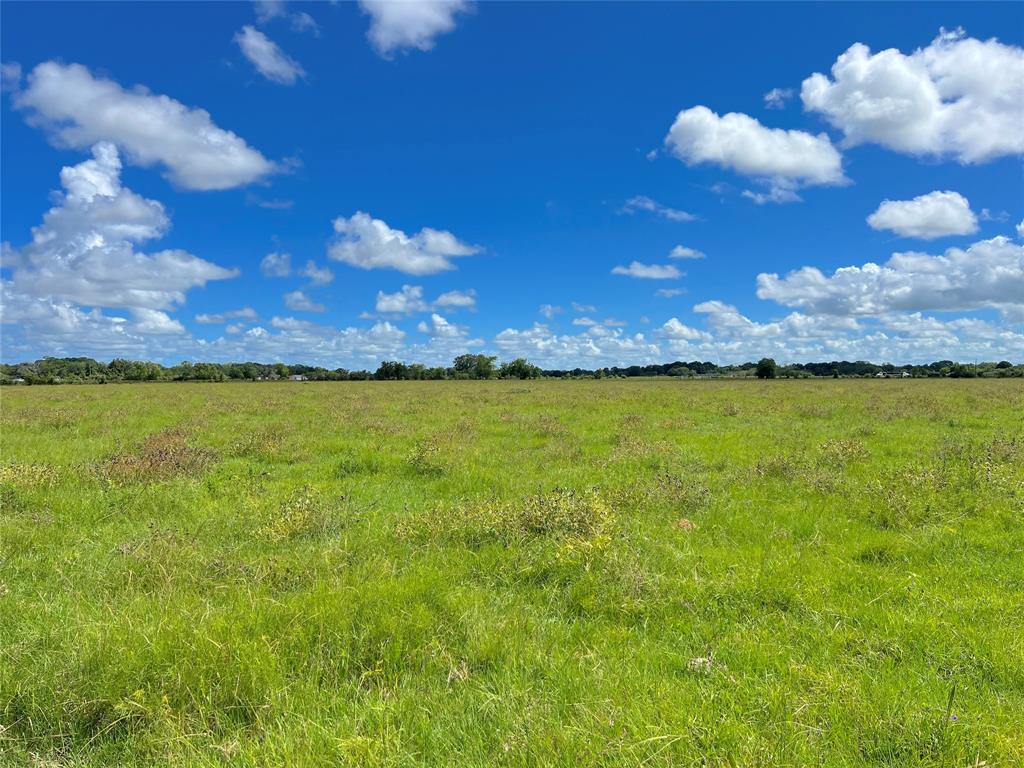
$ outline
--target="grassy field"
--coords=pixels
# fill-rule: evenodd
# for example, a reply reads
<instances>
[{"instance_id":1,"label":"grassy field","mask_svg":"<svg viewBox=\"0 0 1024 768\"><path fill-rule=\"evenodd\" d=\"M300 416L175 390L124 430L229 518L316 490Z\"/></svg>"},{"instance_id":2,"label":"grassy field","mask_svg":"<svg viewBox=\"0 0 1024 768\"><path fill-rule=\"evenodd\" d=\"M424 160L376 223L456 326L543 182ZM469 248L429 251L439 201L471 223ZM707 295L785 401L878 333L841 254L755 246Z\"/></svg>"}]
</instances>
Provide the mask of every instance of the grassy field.
<instances>
[{"instance_id":1,"label":"grassy field","mask_svg":"<svg viewBox=\"0 0 1024 768\"><path fill-rule=\"evenodd\" d=\"M190 384L6 388L2 396L0 494L0 765L339 766L1020 766L1024 764L1024 390L1021 381L649 381L611 381Z\"/></svg>"}]
</instances>

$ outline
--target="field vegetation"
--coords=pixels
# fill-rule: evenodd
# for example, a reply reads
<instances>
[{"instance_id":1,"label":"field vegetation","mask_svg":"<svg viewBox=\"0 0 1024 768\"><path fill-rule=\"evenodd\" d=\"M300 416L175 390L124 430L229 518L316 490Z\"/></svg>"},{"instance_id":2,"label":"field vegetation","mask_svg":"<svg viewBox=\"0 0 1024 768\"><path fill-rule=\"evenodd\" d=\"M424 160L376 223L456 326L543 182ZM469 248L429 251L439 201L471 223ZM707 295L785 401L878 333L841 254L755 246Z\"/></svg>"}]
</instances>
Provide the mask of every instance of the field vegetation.
<instances>
[{"instance_id":1,"label":"field vegetation","mask_svg":"<svg viewBox=\"0 0 1024 768\"><path fill-rule=\"evenodd\" d=\"M0 765L53 766L1023 766L1024 742L1024 385L1020 379L933 380L697 381L663 380L184 383L4 388L0 399Z\"/></svg>"}]
</instances>

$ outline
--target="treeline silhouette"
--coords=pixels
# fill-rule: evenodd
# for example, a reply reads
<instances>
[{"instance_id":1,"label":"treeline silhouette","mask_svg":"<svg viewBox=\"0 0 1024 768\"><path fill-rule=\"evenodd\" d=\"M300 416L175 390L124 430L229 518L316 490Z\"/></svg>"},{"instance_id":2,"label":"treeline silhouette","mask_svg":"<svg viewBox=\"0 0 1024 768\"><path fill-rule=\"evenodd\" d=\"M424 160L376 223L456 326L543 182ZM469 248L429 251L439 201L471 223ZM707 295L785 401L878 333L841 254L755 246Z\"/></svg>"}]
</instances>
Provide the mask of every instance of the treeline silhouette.
<instances>
[{"instance_id":1,"label":"treeline silhouette","mask_svg":"<svg viewBox=\"0 0 1024 768\"><path fill-rule=\"evenodd\" d=\"M1006 361L963 364L948 359L921 365L876 364L864 361L837 361L777 365L770 359L725 366L706 361L676 361L663 364L545 370L521 358L499 364L494 356L466 354L456 357L449 367L432 367L395 361L383 361L375 371L279 363L268 364L251 362L229 363L183 362L177 365L165 366L154 362L117 359L104 363L85 357L48 357L32 362L0 365L0 384L49 384L175 381L262 381L303 380L318 381L506 379L675 377L679 378L742 377L778 378L849 377L1024 377L1024 366Z\"/></svg>"}]
</instances>

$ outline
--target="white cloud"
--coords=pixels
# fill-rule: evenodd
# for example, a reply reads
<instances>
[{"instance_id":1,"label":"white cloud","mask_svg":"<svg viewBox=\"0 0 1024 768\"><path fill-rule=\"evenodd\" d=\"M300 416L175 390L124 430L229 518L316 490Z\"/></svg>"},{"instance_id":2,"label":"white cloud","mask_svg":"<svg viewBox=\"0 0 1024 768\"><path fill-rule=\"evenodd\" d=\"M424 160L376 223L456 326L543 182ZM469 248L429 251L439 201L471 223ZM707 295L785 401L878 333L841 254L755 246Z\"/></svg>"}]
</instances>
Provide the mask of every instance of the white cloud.
<instances>
[{"instance_id":1,"label":"white cloud","mask_svg":"<svg viewBox=\"0 0 1024 768\"><path fill-rule=\"evenodd\" d=\"M1024 238L1024 220L1016 225L1016 231L1019 238Z\"/></svg>"},{"instance_id":2,"label":"white cloud","mask_svg":"<svg viewBox=\"0 0 1024 768\"><path fill-rule=\"evenodd\" d=\"M396 293L388 294L382 291L378 292L376 302L376 312L384 314L411 314L428 311L431 306L423 299L423 290L422 286L403 285L400 291Z\"/></svg>"},{"instance_id":3,"label":"white cloud","mask_svg":"<svg viewBox=\"0 0 1024 768\"><path fill-rule=\"evenodd\" d=\"M315 312L323 312L326 308L324 305L317 303L300 290L296 290L285 294L284 299L286 307L294 311Z\"/></svg>"},{"instance_id":4,"label":"white cloud","mask_svg":"<svg viewBox=\"0 0 1024 768\"><path fill-rule=\"evenodd\" d=\"M135 320L134 330L140 334L153 335L179 335L185 333L185 327L177 320L172 318L163 311L139 308L131 310Z\"/></svg>"},{"instance_id":5,"label":"white cloud","mask_svg":"<svg viewBox=\"0 0 1024 768\"><path fill-rule=\"evenodd\" d=\"M467 291L454 290L443 293L434 301L434 306L439 308L464 309L472 309L476 307L476 291L471 289Z\"/></svg>"},{"instance_id":6,"label":"white cloud","mask_svg":"<svg viewBox=\"0 0 1024 768\"><path fill-rule=\"evenodd\" d=\"M712 163L744 175L769 179L782 179L807 185L841 183L845 181L839 152L834 148L826 134L813 135L802 131L767 128L750 116L740 113L730 113L720 116L703 105L680 111L664 142L676 157L689 165Z\"/></svg>"},{"instance_id":7,"label":"white cloud","mask_svg":"<svg viewBox=\"0 0 1024 768\"><path fill-rule=\"evenodd\" d=\"M272 252L263 257L260 263L260 270L262 274L268 277L287 277L291 272L291 256L287 253Z\"/></svg>"},{"instance_id":8,"label":"white cloud","mask_svg":"<svg viewBox=\"0 0 1024 768\"><path fill-rule=\"evenodd\" d=\"M597 325L597 322L589 317L584 316L582 317L575 318L572 320L572 324L578 326L590 327L591 326Z\"/></svg>"},{"instance_id":9,"label":"white cloud","mask_svg":"<svg viewBox=\"0 0 1024 768\"><path fill-rule=\"evenodd\" d=\"M856 43L838 57L831 70L831 78L818 72L803 81L801 95L805 109L818 112L845 134L844 145L851 146L871 142L899 152L915 155L950 156L962 163L975 163L1024 152L1024 49L1002 44L994 39L983 41L965 37L962 30L950 33L943 30L931 44L908 55L892 48L873 54L865 44Z\"/></svg>"},{"instance_id":10,"label":"white cloud","mask_svg":"<svg viewBox=\"0 0 1024 768\"><path fill-rule=\"evenodd\" d=\"M283 0L254 0L254 8L257 18L260 23L266 23L275 18L282 17L287 15L286 4Z\"/></svg>"},{"instance_id":11,"label":"white cloud","mask_svg":"<svg viewBox=\"0 0 1024 768\"><path fill-rule=\"evenodd\" d=\"M307 260L305 267L301 270L300 274L310 280L313 286L320 286L328 284L333 281L335 276L332 270L327 267L320 267L312 260Z\"/></svg>"},{"instance_id":12,"label":"white cloud","mask_svg":"<svg viewBox=\"0 0 1024 768\"><path fill-rule=\"evenodd\" d=\"M252 307L245 307L240 309L221 313L211 314L205 313L196 315L194 319L197 323L204 324L223 324L229 319L238 319L255 320L259 317L257 313Z\"/></svg>"},{"instance_id":13,"label":"white cloud","mask_svg":"<svg viewBox=\"0 0 1024 768\"><path fill-rule=\"evenodd\" d=\"M1003 236L977 242L966 249L952 248L937 256L914 252L896 253L883 265L868 263L860 267L844 267L827 276L815 267L804 267L781 278L775 274L760 274L757 278L757 296L785 305L803 308L815 314L846 315L878 315L898 311L960 311L987 308L999 309L1007 316L1017 316L1024 308L1024 245L1016 244Z\"/></svg>"},{"instance_id":14,"label":"white cloud","mask_svg":"<svg viewBox=\"0 0 1024 768\"><path fill-rule=\"evenodd\" d=\"M549 304L543 304L538 310L540 314L548 320L552 320L555 316L563 311L562 307Z\"/></svg>"},{"instance_id":15,"label":"white cloud","mask_svg":"<svg viewBox=\"0 0 1024 768\"><path fill-rule=\"evenodd\" d=\"M34 297L14 291L7 282L0 284L0 322L7 326L4 331L4 357L17 355L26 360L44 354L67 356L90 354L108 359L117 356L154 357L157 349L167 350L169 339L180 332L180 325L163 313L163 318L148 314L148 309L128 310L132 318L106 315L101 309L85 310L69 302L45 297Z\"/></svg>"},{"instance_id":16,"label":"white cloud","mask_svg":"<svg viewBox=\"0 0 1024 768\"><path fill-rule=\"evenodd\" d=\"M304 70L297 62L282 51L279 46L260 31L249 25L245 25L240 32L235 35L234 39L244 55L262 76L273 82L286 85L293 85L296 80L305 76Z\"/></svg>"},{"instance_id":17,"label":"white cloud","mask_svg":"<svg viewBox=\"0 0 1024 768\"><path fill-rule=\"evenodd\" d=\"M149 255L134 250L137 243L162 237L171 225L163 207L158 201L148 200L120 185L121 161L114 145L102 142L93 148L94 159L61 169L61 183L65 191L57 197L57 204L44 214L43 222L33 229L32 242L20 249L4 249L4 266L14 271L8 286L14 292L52 301L56 305L64 302L95 307L118 307L136 310L166 310L184 302L186 291L211 281L234 277L238 274L181 250L163 250ZM140 325L155 327L157 316L148 312L137 313Z\"/></svg>"},{"instance_id":18,"label":"white cloud","mask_svg":"<svg viewBox=\"0 0 1024 768\"><path fill-rule=\"evenodd\" d=\"M367 36L373 46L382 57L389 58L396 51L410 49L429 51L435 46L435 37L455 30L455 15L469 10L473 6L466 0L360 0L359 4L363 11L371 17L371 24Z\"/></svg>"},{"instance_id":19,"label":"white cloud","mask_svg":"<svg viewBox=\"0 0 1024 768\"><path fill-rule=\"evenodd\" d=\"M673 317L664 324L660 330L660 334L665 338L676 340L696 341L699 340L710 340L711 336L707 333L683 324L677 318Z\"/></svg>"},{"instance_id":20,"label":"white cloud","mask_svg":"<svg viewBox=\"0 0 1024 768\"><path fill-rule=\"evenodd\" d=\"M583 313L593 313L597 311L596 306L591 304L584 304L573 301L571 303L571 307L574 312Z\"/></svg>"},{"instance_id":21,"label":"white cloud","mask_svg":"<svg viewBox=\"0 0 1024 768\"><path fill-rule=\"evenodd\" d=\"M0 64L0 89L3 92L16 92L21 88L22 69L19 63L15 62L6 63Z\"/></svg>"},{"instance_id":22,"label":"white cloud","mask_svg":"<svg viewBox=\"0 0 1024 768\"><path fill-rule=\"evenodd\" d=\"M632 214L638 211L644 211L651 212L670 220L679 222L686 221L694 221L698 219L696 215L677 209L672 208L661 204L649 197L640 195L632 197L626 201L621 211L623 213Z\"/></svg>"},{"instance_id":23,"label":"white cloud","mask_svg":"<svg viewBox=\"0 0 1024 768\"><path fill-rule=\"evenodd\" d=\"M669 253L669 258L678 259L696 260L706 258L706 254L698 250L677 244Z\"/></svg>"},{"instance_id":24,"label":"white cloud","mask_svg":"<svg viewBox=\"0 0 1024 768\"><path fill-rule=\"evenodd\" d=\"M676 279L682 277L683 273L673 265L646 264L636 261L632 261L629 266L617 266L612 269L612 274L621 275L637 278L652 279Z\"/></svg>"},{"instance_id":25,"label":"white cloud","mask_svg":"<svg viewBox=\"0 0 1024 768\"><path fill-rule=\"evenodd\" d=\"M466 291L452 290L442 294L432 302L424 300L424 291L421 286L403 285L399 292L389 294L382 291L378 291L375 308L377 313L384 314L412 314L429 311L433 309L451 309L476 308L476 293L473 289Z\"/></svg>"},{"instance_id":26,"label":"white cloud","mask_svg":"<svg viewBox=\"0 0 1024 768\"><path fill-rule=\"evenodd\" d=\"M659 289L655 292L656 296L664 298L672 298L683 295L687 292L685 289L678 289L674 288L672 289L665 288Z\"/></svg>"},{"instance_id":27,"label":"white cloud","mask_svg":"<svg viewBox=\"0 0 1024 768\"><path fill-rule=\"evenodd\" d=\"M481 248L460 242L451 232L425 227L411 237L401 230L391 228L383 221L362 212L358 212L349 218L339 217L332 223L337 236L329 245L328 256L332 259L363 269L389 268L415 275L426 275L456 268L450 259L478 254Z\"/></svg>"},{"instance_id":28,"label":"white cloud","mask_svg":"<svg viewBox=\"0 0 1024 768\"><path fill-rule=\"evenodd\" d=\"M435 337L446 338L463 338L467 335L466 328L451 323L445 318L437 313L433 313L429 324L425 321L421 321L418 325L418 330Z\"/></svg>"},{"instance_id":29,"label":"white cloud","mask_svg":"<svg viewBox=\"0 0 1024 768\"><path fill-rule=\"evenodd\" d=\"M147 167L158 164L166 166L170 179L186 188L202 190L226 189L251 183L275 171L276 166L238 136L215 125L205 109L191 109L169 97L153 94L141 86L126 90L112 80L96 78L83 66L76 64L65 65L50 61L38 65L28 76L28 86L13 97L16 108L27 112L29 122L43 126L57 143L77 148L87 147L97 142L108 141L118 145L131 163Z\"/></svg>"},{"instance_id":30,"label":"white cloud","mask_svg":"<svg viewBox=\"0 0 1024 768\"><path fill-rule=\"evenodd\" d=\"M610 329L594 326L579 335L560 335L553 332L545 324L536 324L531 328L522 330L509 328L502 331L494 338L494 344L505 360L523 356L542 367L551 368L584 366L593 367L661 362L662 353L657 344L648 341L642 333L627 335L620 329Z\"/></svg>"},{"instance_id":31,"label":"white cloud","mask_svg":"<svg viewBox=\"0 0 1024 768\"><path fill-rule=\"evenodd\" d=\"M316 22L308 13L299 11L290 13L284 0L254 0L255 12L258 23L265 24L277 18L288 19L291 29L296 32L309 32L318 37L319 33L319 27Z\"/></svg>"},{"instance_id":32,"label":"white cloud","mask_svg":"<svg viewBox=\"0 0 1024 768\"><path fill-rule=\"evenodd\" d=\"M309 32L318 38L320 33L318 23L306 12L297 12L292 14L290 24L292 29L297 32Z\"/></svg>"},{"instance_id":33,"label":"white cloud","mask_svg":"<svg viewBox=\"0 0 1024 768\"><path fill-rule=\"evenodd\" d=\"M291 317L284 317L274 316L271 320L271 326L278 329L295 331L308 329L315 326L312 322Z\"/></svg>"},{"instance_id":34,"label":"white cloud","mask_svg":"<svg viewBox=\"0 0 1024 768\"><path fill-rule=\"evenodd\" d=\"M759 192L751 190L742 190L741 195L751 200L758 205L770 203L780 204L803 201L797 192L798 183L788 179L780 178L758 180L761 185L766 188L767 192Z\"/></svg>"},{"instance_id":35,"label":"white cloud","mask_svg":"<svg viewBox=\"0 0 1024 768\"><path fill-rule=\"evenodd\" d=\"M783 109L787 101L793 97L794 93L793 89L787 88L786 89L776 87L765 93L763 98L766 109Z\"/></svg>"},{"instance_id":36,"label":"white cloud","mask_svg":"<svg viewBox=\"0 0 1024 768\"><path fill-rule=\"evenodd\" d=\"M971 209L968 200L958 193L949 191L934 191L905 201L886 200L866 219L869 226L877 230L890 230L901 236L925 239L932 239L945 236L972 234L978 230L977 218Z\"/></svg>"}]
</instances>

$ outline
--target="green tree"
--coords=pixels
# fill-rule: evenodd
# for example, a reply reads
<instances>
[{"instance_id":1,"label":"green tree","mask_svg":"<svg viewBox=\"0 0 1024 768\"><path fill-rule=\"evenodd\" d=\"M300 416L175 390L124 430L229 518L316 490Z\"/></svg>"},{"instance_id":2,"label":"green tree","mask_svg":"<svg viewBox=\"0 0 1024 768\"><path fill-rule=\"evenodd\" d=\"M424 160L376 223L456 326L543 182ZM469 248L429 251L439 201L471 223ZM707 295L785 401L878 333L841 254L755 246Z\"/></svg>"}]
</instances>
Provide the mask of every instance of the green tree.
<instances>
[{"instance_id":1,"label":"green tree","mask_svg":"<svg viewBox=\"0 0 1024 768\"><path fill-rule=\"evenodd\" d=\"M452 366L456 373L466 378L481 379L493 379L497 372L495 363L497 357L482 355L464 354L454 358Z\"/></svg>"},{"instance_id":2,"label":"green tree","mask_svg":"<svg viewBox=\"0 0 1024 768\"><path fill-rule=\"evenodd\" d=\"M537 366L530 363L525 358L518 358L512 361L504 363L500 366L498 374L500 378L507 379L536 379L541 377L541 369Z\"/></svg>"},{"instance_id":3,"label":"green tree","mask_svg":"<svg viewBox=\"0 0 1024 768\"><path fill-rule=\"evenodd\" d=\"M774 359L765 357L760 360L757 364L756 370L755 372L758 379L772 379L776 378L778 367Z\"/></svg>"}]
</instances>

